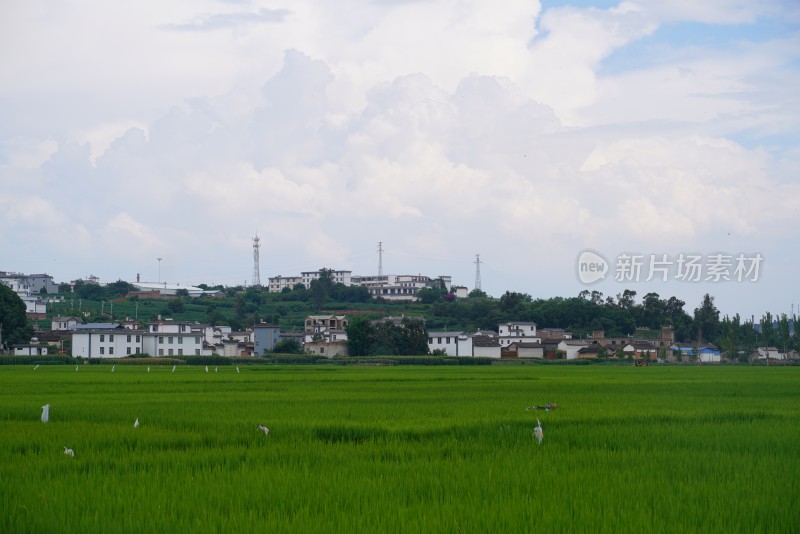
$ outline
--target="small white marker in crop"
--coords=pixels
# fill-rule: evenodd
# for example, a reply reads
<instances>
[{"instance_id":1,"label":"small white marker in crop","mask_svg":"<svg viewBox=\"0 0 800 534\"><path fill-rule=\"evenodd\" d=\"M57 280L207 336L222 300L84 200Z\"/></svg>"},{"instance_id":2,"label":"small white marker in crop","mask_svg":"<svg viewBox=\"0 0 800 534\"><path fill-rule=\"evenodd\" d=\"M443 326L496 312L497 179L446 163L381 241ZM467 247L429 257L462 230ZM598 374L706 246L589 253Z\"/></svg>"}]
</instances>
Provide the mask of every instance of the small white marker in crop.
<instances>
[{"instance_id":1,"label":"small white marker in crop","mask_svg":"<svg viewBox=\"0 0 800 534\"><path fill-rule=\"evenodd\" d=\"M43 423L47 423L49 419L49 413L50 407L49 403L43 406L42 407L43 412L42 410L41 420Z\"/></svg>"},{"instance_id":2,"label":"small white marker in crop","mask_svg":"<svg viewBox=\"0 0 800 534\"><path fill-rule=\"evenodd\" d=\"M76 456L75 455L75 452L70 448L69 448L66 446L64 446L64 451L65 455L72 457Z\"/></svg>"},{"instance_id":3,"label":"small white marker in crop","mask_svg":"<svg viewBox=\"0 0 800 534\"><path fill-rule=\"evenodd\" d=\"M133 426L135 427L133 428L138 428L139 426L139 418L137 417L135 421Z\"/></svg>"}]
</instances>

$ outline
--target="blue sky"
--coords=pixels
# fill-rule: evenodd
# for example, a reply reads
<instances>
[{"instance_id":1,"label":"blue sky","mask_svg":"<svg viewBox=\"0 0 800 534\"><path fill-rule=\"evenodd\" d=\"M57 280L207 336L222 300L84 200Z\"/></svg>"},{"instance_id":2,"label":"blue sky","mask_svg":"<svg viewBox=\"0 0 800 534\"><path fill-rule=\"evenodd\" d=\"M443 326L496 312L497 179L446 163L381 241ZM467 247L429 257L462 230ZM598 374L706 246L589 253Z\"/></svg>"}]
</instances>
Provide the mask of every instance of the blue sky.
<instances>
[{"instance_id":1,"label":"blue sky","mask_svg":"<svg viewBox=\"0 0 800 534\"><path fill-rule=\"evenodd\" d=\"M248 284L252 277L252 236L261 236L261 279L325 267L372 275L377 269L377 242L384 242L384 273L452 274L454 283L473 287L475 254L481 254L482 288L497 296L510 289L539 297L574 296L584 289L574 267L579 252L592 248L611 260L621 254L763 254L762 278L753 283L602 281L590 287L612 296L627 288L682 298L690 311L710 291L723 313L787 313L800 299L795 280L800 257L796 227L800 214L800 105L795 95L800 79L800 9L795 2L705 1L545 2L510 0L501 7L486 0L333 4L316 0L177 1L164 4L86 0L78 4L37 1L1 4L0 14L0 251L0 270L51 273L59 282L95 274L103 280L155 280L160 256L162 280L185 283Z\"/></svg>"}]
</instances>

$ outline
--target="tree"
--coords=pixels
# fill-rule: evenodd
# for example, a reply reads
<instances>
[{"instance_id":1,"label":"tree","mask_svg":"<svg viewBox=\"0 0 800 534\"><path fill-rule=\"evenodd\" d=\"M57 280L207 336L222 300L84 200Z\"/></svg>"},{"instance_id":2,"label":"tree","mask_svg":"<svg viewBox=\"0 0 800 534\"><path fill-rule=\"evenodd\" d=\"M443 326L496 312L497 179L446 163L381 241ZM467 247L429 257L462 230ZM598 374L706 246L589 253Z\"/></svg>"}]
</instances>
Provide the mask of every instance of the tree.
<instances>
[{"instance_id":1,"label":"tree","mask_svg":"<svg viewBox=\"0 0 800 534\"><path fill-rule=\"evenodd\" d=\"M719 312L714 305L714 298L707 293L703 297L702 305L694 310L694 318L697 335L697 341L699 342L703 340L710 341L717 338L720 323L719 316Z\"/></svg>"},{"instance_id":2,"label":"tree","mask_svg":"<svg viewBox=\"0 0 800 534\"><path fill-rule=\"evenodd\" d=\"M373 343L373 331L372 324L368 317L364 315L357 315L350 318L345 326L345 330L348 338L348 346L349 354L353 356L365 356L370 353L370 349Z\"/></svg>"},{"instance_id":3,"label":"tree","mask_svg":"<svg viewBox=\"0 0 800 534\"><path fill-rule=\"evenodd\" d=\"M476 288L469 292L468 297L471 298L485 298L488 296L485 292L480 289Z\"/></svg>"},{"instance_id":4,"label":"tree","mask_svg":"<svg viewBox=\"0 0 800 534\"><path fill-rule=\"evenodd\" d=\"M273 351L274 353L287 354L302 354L302 347L298 341L292 338L281 338L275 345Z\"/></svg>"},{"instance_id":5,"label":"tree","mask_svg":"<svg viewBox=\"0 0 800 534\"><path fill-rule=\"evenodd\" d=\"M426 287L419 290L416 295L420 302L424 304L430 304L434 302L442 300L447 293L446 289L442 289L430 287Z\"/></svg>"},{"instance_id":6,"label":"tree","mask_svg":"<svg viewBox=\"0 0 800 534\"><path fill-rule=\"evenodd\" d=\"M2 337L2 344L10 346L16 344L27 343L33 335L33 329L28 323L26 313L26 305L18 295L6 285L0 283L0 325Z\"/></svg>"}]
</instances>

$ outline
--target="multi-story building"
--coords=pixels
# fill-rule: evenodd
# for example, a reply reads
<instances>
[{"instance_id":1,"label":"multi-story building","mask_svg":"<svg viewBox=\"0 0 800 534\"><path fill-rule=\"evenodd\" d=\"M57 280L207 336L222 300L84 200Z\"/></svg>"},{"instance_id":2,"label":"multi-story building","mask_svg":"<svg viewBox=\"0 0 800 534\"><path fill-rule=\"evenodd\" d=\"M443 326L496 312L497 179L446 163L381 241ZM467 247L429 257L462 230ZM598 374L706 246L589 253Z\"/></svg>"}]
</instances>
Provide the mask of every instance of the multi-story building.
<instances>
[{"instance_id":1,"label":"multi-story building","mask_svg":"<svg viewBox=\"0 0 800 534\"><path fill-rule=\"evenodd\" d=\"M143 338L142 349L145 354L157 356L203 355L203 337L199 331L193 329L193 324L188 322L150 322L148 326L147 333Z\"/></svg>"},{"instance_id":2,"label":"multi-story building","mask_svg":"<svg viewBox=\"0 0 800 534\"><path fill-rule=\"evenodd\" d=\"M513 343L540 343L541 339L537 333L537 327L536 323L528 322L509 322L504 324L499 325L498 334L498 341L501 347L507 347Z\"/></svg>"},{"instance_id":3,"label":"multi-story building","mask_svg":"<svg viewBox=\"0 0 800 534\"><path fill-rule=\"evenodd\" d=\"M141 354L145 353L143 348L145 332L141 330L133 331L119 327L115 329L92 329L86 328L75 330L72 335L72 357L93 358L119 358L129 356L133 354Z\"/></svg>"},{"instance_id":4,"label":"multi-story building","mask_svg":"<svg viewBox=\"0 0 800 534\"><path fill-rule=\"evenodd\" d=\"M293 289L298 284L303 284L303 279L299 276L292 276L286 277L279 275L278 276L269 278L268 291L275 293L282 292L284 288Z\"/></svg>"},{"instance_id":5,"label":"multi-story building","mask_svg":"<svg viewBox=\"0 0 800 534\"><path fill-rule=\"evenodd\" d=\"M330 342L343 341L347 341L347 335L344 327L349 323L346 315L311 315L306 318L304 330L304 342L308 343L320 341Z\"/></svg>"}]
</instances>

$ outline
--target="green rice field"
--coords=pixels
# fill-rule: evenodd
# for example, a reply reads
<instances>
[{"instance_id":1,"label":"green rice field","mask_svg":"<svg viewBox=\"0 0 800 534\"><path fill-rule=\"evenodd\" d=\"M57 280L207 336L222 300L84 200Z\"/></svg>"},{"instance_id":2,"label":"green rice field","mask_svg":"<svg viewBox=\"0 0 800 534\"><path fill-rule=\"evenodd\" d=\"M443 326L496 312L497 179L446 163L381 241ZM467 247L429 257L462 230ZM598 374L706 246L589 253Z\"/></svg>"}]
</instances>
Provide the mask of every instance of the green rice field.
<instances>
[{"instance_id":1,"label":"green rice field","mask_svg":"<svg viewBox=\"0 0 800 534\"><path fill-rule=\"evenodd\" d=\"M199 366L153 367L149 373L143 366L80 366L0 366L0 532L704 532L800 532L800 368L734 367L468 366L432 367L251 366L208 368ZM558 402L556 411L528 411L526 406ZM532 438L537 416L545 432L541 446ZM49 423L41 423L42 405L51 405ZM260 422L270 428L268 437L257 428ZM75 451L74 458L64 454L65 445Z\"/></svg>"}]
</instances>

